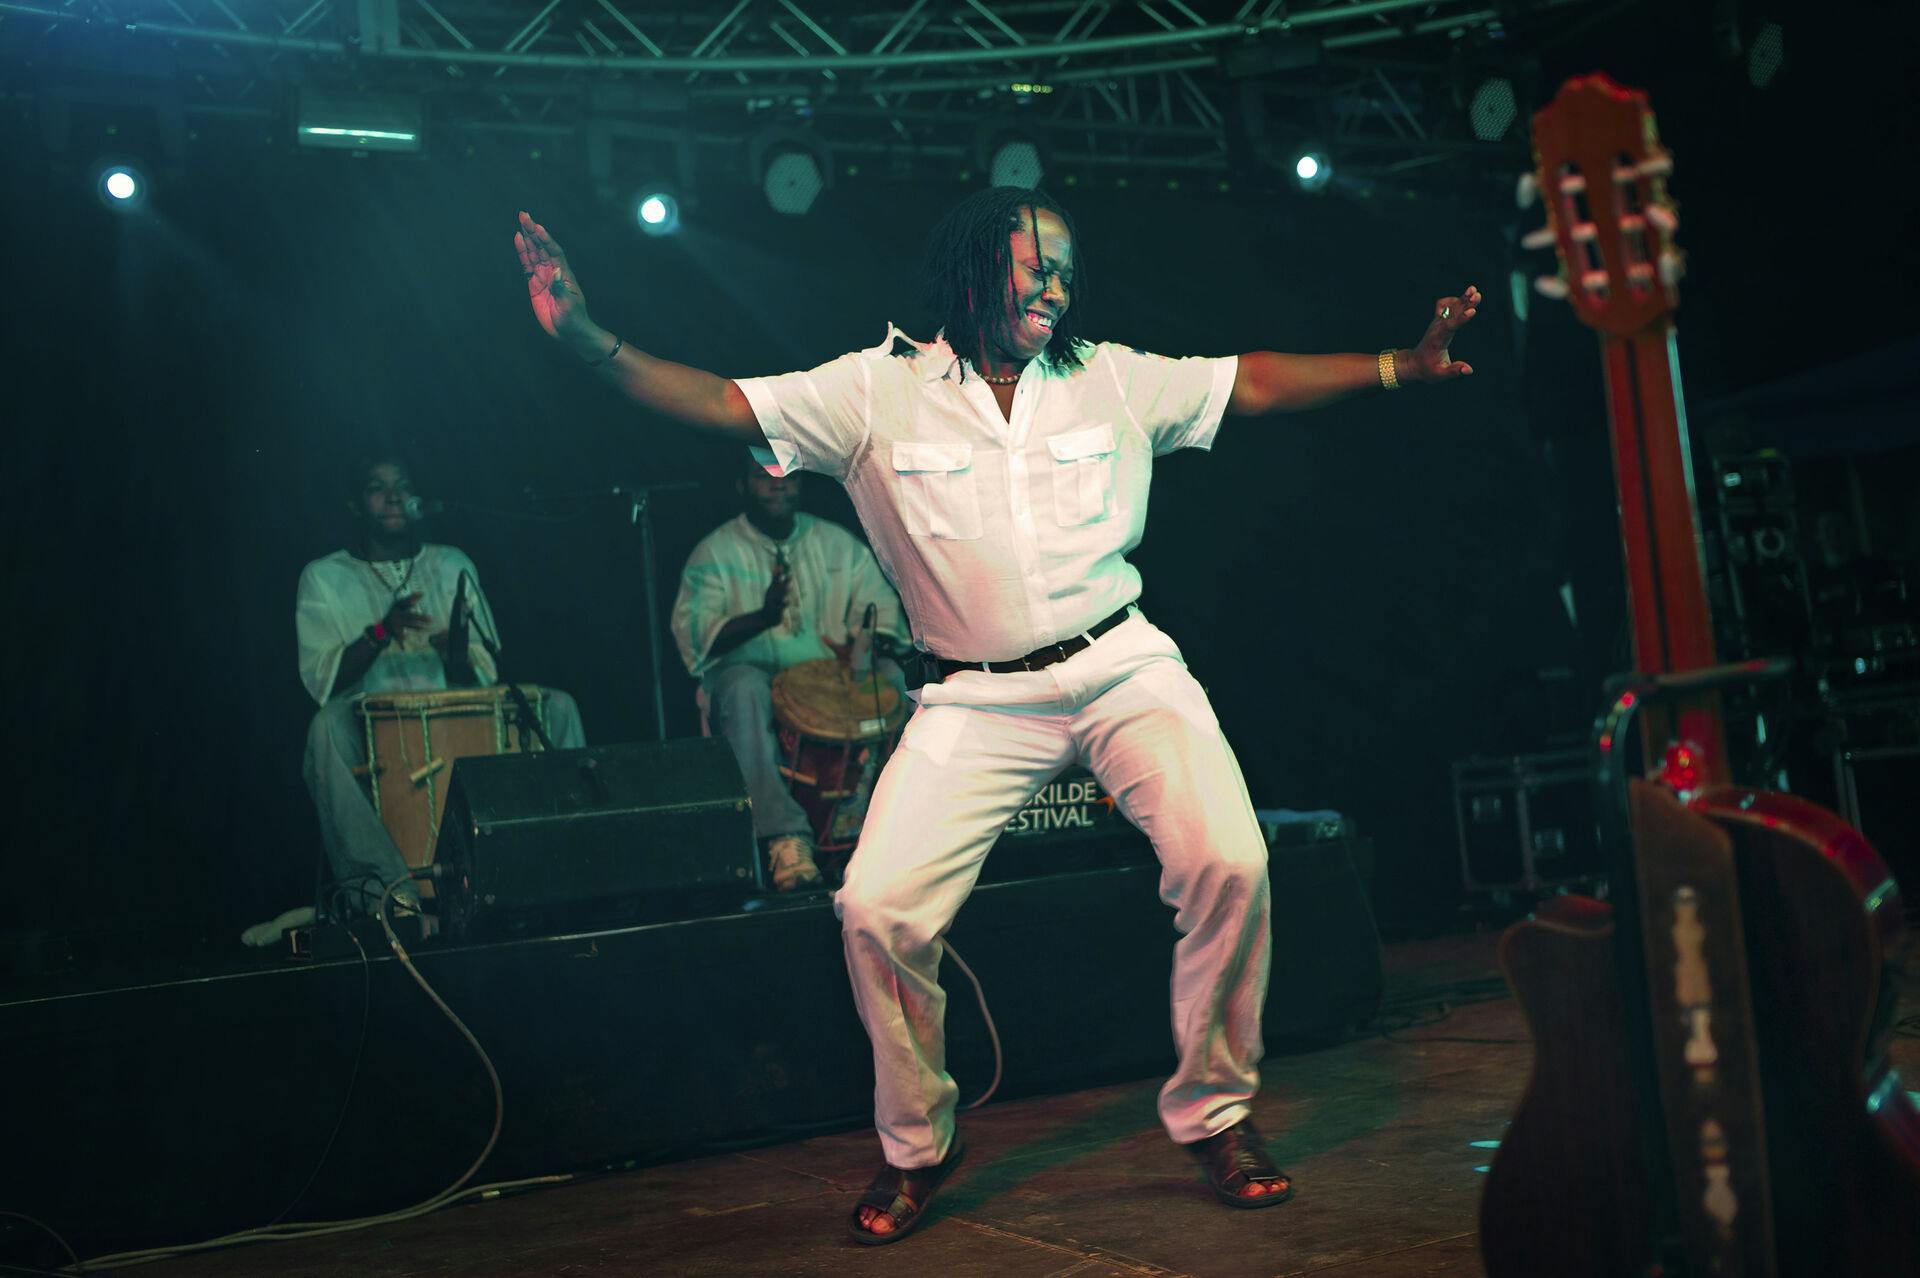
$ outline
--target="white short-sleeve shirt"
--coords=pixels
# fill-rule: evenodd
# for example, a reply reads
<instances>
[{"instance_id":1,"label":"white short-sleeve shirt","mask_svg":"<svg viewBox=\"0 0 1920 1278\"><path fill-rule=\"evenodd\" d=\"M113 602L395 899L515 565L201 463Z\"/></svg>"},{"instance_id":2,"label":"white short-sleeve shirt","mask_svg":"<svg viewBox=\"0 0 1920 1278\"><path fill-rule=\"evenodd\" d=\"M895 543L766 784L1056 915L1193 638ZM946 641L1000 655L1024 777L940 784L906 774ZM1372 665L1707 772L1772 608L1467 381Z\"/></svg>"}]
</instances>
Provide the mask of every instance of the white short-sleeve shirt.
<instances>
[{"instance_id":1,"label":"white short-sleeve shirt","mask_svg":"<svg viewBox=\"0 0 1920 1278\"><path fill-rule=\"evenodd\" d=\"M849 531L831 522L798 512L791 535L781 543L760 532L744 514L729 520L697 544L683 570L669 625L689 674L702 678L721 665L750 664L774 673L798 662L828 658L833 654L824 641L842 642L862 627L866 608L873 605L875 631L899 642L907 637L897 596L884 580L872 553ZM728 620L759 609L772 578L776 558L785 562L790 575L786 607L779 623L755 635L718 658L712 655L713 643Z\"/></svg>"},{"instance_id":2,"label":"white short-sleeve shirt","mask_svg":"<svg viewBox=\"0 0 1920 1278\"><path fill-rule=\"evenodd\" d=\"M890 326L886 342L811 370L738 381L782 470L809 469L837 478L847 490L883 569L899 591L919 647L946 658L979 661L1011 659L1079 633L1138 599L1141 577L1125 558L1144 533L1152 458L1184 447L1210 448L1230 396L1237 364L1235 357L1170 359L1107 343L1082 347L1084 366L1069 371L1029 361L1016 387L1011 419L1003 417L988 385L961 365L944 340L914 344Z\"/></svg>"},{"instance_id":3,"label":"white short-sleeve shirt","mask_svg":"<svg viewBox=\"0 0 1920 1278\"><path fill-rule=\"evenodd\" d=\"M399 595L419 594L415 609L429 618L429 632L446 629L462 574L469 580L469 604L478 619L469 642L469 658L481 685L496 682L495 662L477 637L480 624L494 637L498 634L470 557L454 546L426 543L413 560L374 565L342 549L306 565L297 588L295 621L300 673L308 692L322 705L335 698L374 692L439 690L447 686L443 659L425 634L413 634L387 645L356 684L336 687L336 675L344 652L369 626L385 617Z\"/></svg>"}]
</instances>

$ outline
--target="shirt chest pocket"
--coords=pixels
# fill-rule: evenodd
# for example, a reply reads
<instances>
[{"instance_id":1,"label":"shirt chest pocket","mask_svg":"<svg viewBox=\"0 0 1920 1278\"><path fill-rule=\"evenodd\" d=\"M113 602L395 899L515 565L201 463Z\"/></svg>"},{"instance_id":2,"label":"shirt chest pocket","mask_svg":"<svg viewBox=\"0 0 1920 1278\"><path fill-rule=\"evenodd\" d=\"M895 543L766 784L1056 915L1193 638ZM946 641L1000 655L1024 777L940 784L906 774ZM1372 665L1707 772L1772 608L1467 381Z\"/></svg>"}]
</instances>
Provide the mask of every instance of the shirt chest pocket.
<instances>
[{"instance_id":1,"label":"shirt chest pocket","mask_svg":"<svg viewBox=\"0 0 1920 1278\"><path fill-rule=\"evenodd\" d=\"M1116 499L1118 450L1115 430L1111 424L1101 424L1047 438L1047 444L1052 462L1056 522L1062 526L1078 526L1100 521L1112 516Z\"/></svg>"},{"instance_id":2,"label":"shirt chest pocket","mask_svg":"<svg viewBox=\"0 0 1920 1278\"><path fill-rule=\"evenodd\" d=\"M971 462L972 445L958 442L919 442L895 441L892 446L892 462L900 489L900 507L907 530L912 536L971 541L983 536L979 497Z\"/></svg>"}]
</instances>

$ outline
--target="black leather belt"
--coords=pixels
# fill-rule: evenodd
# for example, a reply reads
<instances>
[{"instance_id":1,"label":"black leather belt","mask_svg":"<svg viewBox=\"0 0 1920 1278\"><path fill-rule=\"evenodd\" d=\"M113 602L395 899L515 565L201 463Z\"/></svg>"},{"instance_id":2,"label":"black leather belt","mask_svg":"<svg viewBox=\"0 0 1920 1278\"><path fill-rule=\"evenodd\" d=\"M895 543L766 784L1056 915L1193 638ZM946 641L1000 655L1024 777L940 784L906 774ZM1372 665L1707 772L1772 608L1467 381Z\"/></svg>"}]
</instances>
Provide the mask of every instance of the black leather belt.
<instances>
[{"instance_id":1,"label":"black leather belt","mask_svg":"<svg viewBox=\"0 0 1920 1278\"><path fill-rule=\"evenodd\" d=\"M1077 634L1014 659L988 662L966 662L931 656L931 664L937 669L941 681L963 671L983 671L993 673L1008 673L1036 671L1065 660L1090 646L1092 641L1099 638L1129 618L1131 604L1106 617L1081 634Z\"/></svg>"}]
</instances>

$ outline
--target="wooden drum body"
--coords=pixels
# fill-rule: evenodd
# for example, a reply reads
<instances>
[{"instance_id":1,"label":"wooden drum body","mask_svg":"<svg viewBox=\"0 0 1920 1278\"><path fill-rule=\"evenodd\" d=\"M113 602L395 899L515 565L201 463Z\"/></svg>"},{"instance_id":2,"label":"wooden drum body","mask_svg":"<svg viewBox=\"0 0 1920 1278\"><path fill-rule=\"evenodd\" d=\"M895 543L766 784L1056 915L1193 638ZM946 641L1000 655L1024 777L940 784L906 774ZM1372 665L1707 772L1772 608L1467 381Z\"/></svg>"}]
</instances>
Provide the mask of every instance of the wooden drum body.
<instances>
[{"instance_id":1,"label":"wooden drum body","mask_svg":"<svg viewBox=\"0 0 1920 1278\"><path fill-rule=\"evenodd\" d=\"M772 698L783 756L782 774L812 823L816 849L827 851L849 850L857 839L871 787L907 716L903 697L891 682L874 673L858 680L835 659L797 663L774 676Z\"/></svg>"},{"instance_id":2,"label":"wooden drum body","mask_svg":"<svg viewBox=\"0 0 1920 1278\"><path fill-rule=\"evenodd\" d=\"M356 708L364 728L372 802L407 866L415 869L432 863L453 763L458 758L540 749L537 735L521 723L521 716L506 686L411 692L367 694ZM546 694L542 688L520 685L529 704L544 722ZM421 883L422 896L431 896L432 883Z\"/></svg>"}]
</instances>

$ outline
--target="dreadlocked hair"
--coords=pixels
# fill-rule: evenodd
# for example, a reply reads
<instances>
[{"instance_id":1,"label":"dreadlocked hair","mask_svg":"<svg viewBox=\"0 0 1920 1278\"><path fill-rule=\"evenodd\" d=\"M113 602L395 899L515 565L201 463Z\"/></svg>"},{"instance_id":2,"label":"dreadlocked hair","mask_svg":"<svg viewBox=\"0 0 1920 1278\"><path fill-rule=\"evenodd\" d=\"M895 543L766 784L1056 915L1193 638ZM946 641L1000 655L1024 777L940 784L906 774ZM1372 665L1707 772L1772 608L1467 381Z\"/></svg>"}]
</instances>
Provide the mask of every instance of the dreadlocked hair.
<instances>
[{"instance_id":1,"label":"dreadlocked hair","mask_svg":"<svg viewBox=\"0 0 1920 1278\"><path fill-rule=\"evenodd\" d=\"M1009 233L1029 223L1027 209L1050 211L1061 219L1074 243L1073 303L1059 319L1040 360L1060 370L1082 367L1077 317L1086 286L1086 270L1073 220L1067 210L1043 190L998 185L973 193L950 210L931 232L923 266L923 288L926 305L944 329L947 342L956 355L978 370L986 353L990 328L1001 323L1012 270Z\"/></svg>"}]
</instances>

